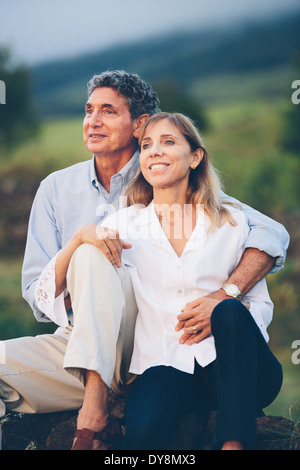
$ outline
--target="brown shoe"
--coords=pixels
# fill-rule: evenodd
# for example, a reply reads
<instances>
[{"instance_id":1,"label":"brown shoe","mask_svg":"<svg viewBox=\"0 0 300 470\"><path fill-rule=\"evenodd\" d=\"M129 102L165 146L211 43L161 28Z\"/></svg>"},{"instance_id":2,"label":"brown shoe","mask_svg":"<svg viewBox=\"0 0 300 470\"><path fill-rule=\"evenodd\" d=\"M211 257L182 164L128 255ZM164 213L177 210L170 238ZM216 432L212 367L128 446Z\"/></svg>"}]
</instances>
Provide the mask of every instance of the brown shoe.
<instances>
[{"instance_id":1,"label":"brown shoe","mask_svg":"<svg viewBox=\"0 0 300 470\"><path fill-rule=\"evenodd\" d=\"M80 430L76 430L75 435L76 439L71 449L72 450L109 450L116 446L119 442L121 437L121 428L118 422L114 419L110 417L107 424L103 430L99 432L96 432L87 428L84 428ZM98 441L99 443L96 449L93 449L93 441Z\"/></svg>"}]
</instances>

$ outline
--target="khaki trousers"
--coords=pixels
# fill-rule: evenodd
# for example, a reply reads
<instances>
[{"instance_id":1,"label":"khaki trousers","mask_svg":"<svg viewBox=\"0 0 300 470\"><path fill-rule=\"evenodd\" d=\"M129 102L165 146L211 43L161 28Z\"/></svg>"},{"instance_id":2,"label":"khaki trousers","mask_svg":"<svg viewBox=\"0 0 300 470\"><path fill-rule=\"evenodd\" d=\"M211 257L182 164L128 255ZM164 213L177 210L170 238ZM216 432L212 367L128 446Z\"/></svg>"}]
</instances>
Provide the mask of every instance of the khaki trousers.
<instances>
[{"instance_id":1,"label":"khaki trousers","mask_svg":"<svg viewBox=\"0 0 300 470\"><path fill-rule=\"evenodd\" d=\"M119 385L131 382L134 378L128 371L132 352L135 322L137 309L129 275L124 267L115 268L98 249L91 245L84 244L79 247L73 256L69 268L67 279L68 289L70 293L75 324L66 328L59 328L54 334L19 338L2 342L2 360L0 364L0 417L8 410L26 413L43 413L75 409L81 408L84 396L84 369L98 371L106 384L117 391Z\"/></svg>"}]
</instances>

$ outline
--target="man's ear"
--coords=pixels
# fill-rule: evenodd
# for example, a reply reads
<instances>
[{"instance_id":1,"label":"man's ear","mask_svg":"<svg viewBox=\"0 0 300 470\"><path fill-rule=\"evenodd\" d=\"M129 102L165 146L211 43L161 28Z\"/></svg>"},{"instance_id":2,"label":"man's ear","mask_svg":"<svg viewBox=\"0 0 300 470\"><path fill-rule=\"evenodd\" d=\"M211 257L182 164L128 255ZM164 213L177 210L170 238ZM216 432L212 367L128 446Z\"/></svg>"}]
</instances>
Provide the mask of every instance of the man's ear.
<instances>
[{"instance_id":1,"label":"man's ear","mask_svg":"<svg viewBox=\"0 0 300 470\"><path fill-rule=\"evenodd\" d=\"M134 137L139 138L139 134L142 127L144 123L148 120L149 116L148 114L144 114L142 115L141 115L134 120Z\"/></svg>"}]
</instances>

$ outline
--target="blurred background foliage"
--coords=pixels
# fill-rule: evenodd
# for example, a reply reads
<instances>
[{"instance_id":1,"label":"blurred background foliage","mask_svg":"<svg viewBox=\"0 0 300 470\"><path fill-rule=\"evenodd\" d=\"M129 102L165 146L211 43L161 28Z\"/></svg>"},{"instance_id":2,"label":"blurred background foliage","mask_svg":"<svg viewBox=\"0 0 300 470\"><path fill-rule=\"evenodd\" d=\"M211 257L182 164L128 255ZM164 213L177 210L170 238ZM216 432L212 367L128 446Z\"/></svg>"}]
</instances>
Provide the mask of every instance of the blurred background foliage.
<instances>
[{"instance_id":1,"label":"blurred background foliage","mask_svg":"<svg viewBox=\"0 0 300 470\"><path fill-rule=\"evenodd\" d=\"M82 143L82 119L86 93L86 84L93 74L108 69L122 69L139 74L152 85L159 95L162 110L181 111L193 118L203 136L213 161L221 176L226 192L282 223L290 233L291 241L284 270L268 276L268 284L275 306L273 322L269 329L271 347L284 365L284 384L282 392L270 408L270 412L287 416L290 404L300 397L299 384L300 365L292 363L292 342L300 338L299 306L300 302L300 223L300 106L292 103L292 81L300 79L299 56L300 15L294 15L267 22L262 22L237 29L203 33L195 31L166 36L64 60L49 62L30 68L23 64L16 64L10 51L0 47L0 79L5 81L7 90L7 104L0 107L0 340L20 336L54 331L54 325L37 323L27 305L21 297L20 276L29 213L33 198L41 179L51 172L91 157Z\"/></svg>"},{"instance_id":2,"label":"blurred background foliage","mask_svg":"<svg viewBox=\"0 0 300 470\"><path fill-rule=\"evenodd\" d=\"M16 65L11 62L12 57L9 49L4 47L0 49L0 74L1 80L6 84L6 99L7 105L0 106L0 147L12 149L19 143L26 139L35 136L38 130L38 118L32 97L33 90L32 75L29 69L24 64Z\"/></svg>"}]
</instances>

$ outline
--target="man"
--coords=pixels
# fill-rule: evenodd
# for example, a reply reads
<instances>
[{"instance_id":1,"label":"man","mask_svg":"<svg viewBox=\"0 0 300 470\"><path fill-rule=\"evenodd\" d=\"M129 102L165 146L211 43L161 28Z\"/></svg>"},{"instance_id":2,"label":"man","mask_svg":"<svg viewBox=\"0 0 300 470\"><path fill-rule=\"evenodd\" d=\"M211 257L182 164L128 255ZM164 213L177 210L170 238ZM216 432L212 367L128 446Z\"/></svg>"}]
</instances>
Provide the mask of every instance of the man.
<instances>
[{"instance_id":1,"label":"man","mask_svg":"<svg viewBox=\"0 0 300 470\"><path fill-rule=\"evenodd\" d=\"M150 87L137 76L124 72L114 71L95 76L89 83L85 117L83 124L83 134L86 147L93 155L93 159L54 173L42 182L33 204L29 225L23 269L23 294L39 321L53 321L60 326L54 335L45 335L32 338L20 338L6 342L6 364L0 366L0 416L8 409L27 413L57 411L81 408L77 424L78 431L73 448L108 448L110 444L104 440L115 432L114 426L107 413L108 389L133 381L128 372L132 348L134 326L137 311L128 274L120 262L122 249L130 248L120 240L100 240L97 234L97 227L112 206L116 208L120 207L120 198L139 169L137 139L140 128L147 118L158 110L158 99ZM232 292L225 287L209 298L205 298L199 308L204 316L209 317L214 307L223 299L243 295L269 271L279 269L283 264L289 236L281 225L244 206L251 230L244 256L235 272L228 279ZM184 341L189 336L185 332Z\"/></svg>"}]
</instances>

